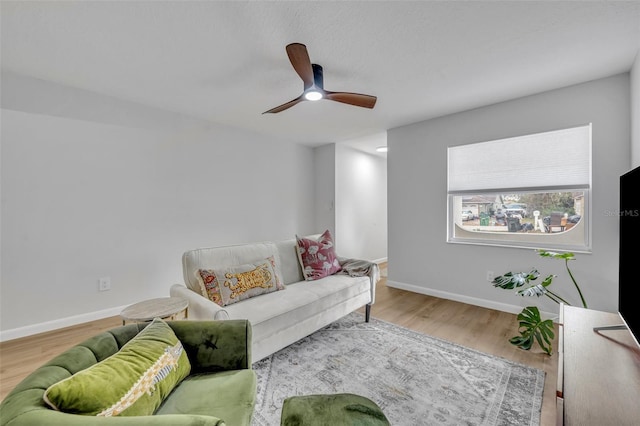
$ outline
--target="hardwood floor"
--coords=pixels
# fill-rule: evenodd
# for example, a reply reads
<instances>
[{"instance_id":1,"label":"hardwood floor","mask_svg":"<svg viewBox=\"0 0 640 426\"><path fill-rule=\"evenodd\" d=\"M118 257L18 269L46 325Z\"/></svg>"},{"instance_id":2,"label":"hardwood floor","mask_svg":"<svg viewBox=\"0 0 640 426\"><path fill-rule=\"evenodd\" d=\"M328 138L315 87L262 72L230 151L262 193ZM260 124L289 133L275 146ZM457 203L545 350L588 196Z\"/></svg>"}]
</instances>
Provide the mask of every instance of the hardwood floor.
<instances>
[{"instance_id":1,"label":"hardwood floor","mask_svg":"<svg viewBox=\"0 0 640 426\"><path fill-rule=\"evenodd\" d=\"M427 296L387 287L385 277L378 283L376 301L372 309L373 317L487 353L540 369L546 372L541 421L542 426L555 425L555 389L557 378L557 354L549 356L538 349L529 351L520 350L509 343L508 339L517 333L517 324L515 315L448 300ZM118 316L37 335L0 343L0 399L4 399L7 393L20 381L36 368L57 354L99 332L121 325L121 320ZM555 340L553 347L557 349L557 326Z\"/></svg>"},{"instance_id":2,"label":"hardwood floor","mask_svg":"<svg viewBox=\"0 0 640 426\"><path fill-rule=\"evenodd\" d=\"M4 399L7 394L24 378L34 370L55 356L88 338L103 331L122 325L122 318L116 316L44 333L4 342L0 342L0 399Z\"/></svg>"}]
</instances>

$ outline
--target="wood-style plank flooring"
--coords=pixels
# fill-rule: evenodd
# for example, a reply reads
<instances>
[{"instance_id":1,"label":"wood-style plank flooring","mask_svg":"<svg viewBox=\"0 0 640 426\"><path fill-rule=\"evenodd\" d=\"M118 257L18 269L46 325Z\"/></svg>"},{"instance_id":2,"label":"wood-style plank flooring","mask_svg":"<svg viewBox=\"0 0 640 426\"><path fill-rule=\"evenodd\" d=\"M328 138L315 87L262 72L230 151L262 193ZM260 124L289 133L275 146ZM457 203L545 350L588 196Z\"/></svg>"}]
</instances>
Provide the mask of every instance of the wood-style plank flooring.
<instances>
[{"instance_id":1,"label":"wood-style plank flooring","mask_svg":"<svg viewBox=\"0 0 640 426\"><path fill-rule=\"evenodd\" d=\"M550 426L555 424L555 389L557 378L557 354L549 356L538 349L529 351L520 350L509 343L508 339L517 333L516 315L387 287L385 277L377 285L376 303L372 306L372 316L392 323L487 353L540 369L546 372L541 421L541 426ZM85 339L102 331L122 325L120 317L112 317L50 332L0 343L0 400L4 398L11 389L32 371L51 358ZM554 351L557 347L557 336L554 345Z\"/></svg>"}]
</instances>

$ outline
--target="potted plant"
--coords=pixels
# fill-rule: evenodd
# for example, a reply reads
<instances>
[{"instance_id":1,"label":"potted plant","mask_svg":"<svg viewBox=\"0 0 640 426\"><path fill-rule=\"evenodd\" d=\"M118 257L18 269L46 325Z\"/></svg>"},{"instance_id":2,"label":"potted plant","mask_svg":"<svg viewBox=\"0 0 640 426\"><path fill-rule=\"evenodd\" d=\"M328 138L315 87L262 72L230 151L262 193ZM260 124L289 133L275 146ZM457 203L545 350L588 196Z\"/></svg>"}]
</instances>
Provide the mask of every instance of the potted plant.
<instances>
[{"instance_id":1,"label":"potted plant","mask_svg":"<svg viewBox=\"0 0 640 426\"><path fill-rule=\"evenodd\" d=\"M552 319L542 320L539 310L536 306L529 306L524 308L517 318L519 322L519 336L512 337L509 342L528 351L536 341L545 353L552 355L552 341L555 336ZM507 289L519 289L516 294L523 296L545 296L557 303L572 305L563 298L549 289L556 275L550 274L539 283L531 283L540 277L540 273L535 267L528 272L508 272L495 278L491 283L496 287ZM535 250L541 257L545 257L564 260L567 272L579 295L583 307L587 309L587 303L569 267L569 261L575 260L574 254L569 252L560 253L543 250Z\"/></svg>"}]
</instances>

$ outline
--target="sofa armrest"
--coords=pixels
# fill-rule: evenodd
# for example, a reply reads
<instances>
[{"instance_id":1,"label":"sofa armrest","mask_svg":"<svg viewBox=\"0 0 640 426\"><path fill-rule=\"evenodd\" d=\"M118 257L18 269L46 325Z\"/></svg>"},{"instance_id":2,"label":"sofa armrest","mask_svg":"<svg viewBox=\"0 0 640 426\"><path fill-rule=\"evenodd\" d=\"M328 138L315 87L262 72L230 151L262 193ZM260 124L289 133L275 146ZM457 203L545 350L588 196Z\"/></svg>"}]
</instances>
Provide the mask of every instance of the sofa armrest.
<instances>
[{"instance_id":1,"label":"sofa armrest","mask_svg":"<svg viewBox=\"0 0 640 426\"><path fill-rule=\"evenodd\" d=\"M181 414L142 416L121 416L105 417L89 416L65 413L47 409L38 409L21 414L5 423L4 415L0 424L10 426L46 425L49 426L143 426L147 425L158 426L225 426L224 421L216 417L203 415Z\"/></svg>"},{"instance_id":2,"label":"sofa armrest","mask_svg":"<svg viewBox=\"0 0 640 426\"><path fill-rule=\"evenodd\" d=\"M244 318L236 320L212 321L167 321L187 352L191 367L192 373L211 372L246 369L250 369L252 364L252 331L250 322Z\"/></svg>"},{"instance_id":3,"label":"sofa armrest","mask_svg":"<svg viewBox=\"0 0 640 426\"><path fill-rule=\"evenodd\" d=\"M170 296L177 297L181 297L187 299L189 303L188 308L188 315L189 319L202 320L225 320L230 318L226 310L210 300L191 290L182 284L174 284L170 289Z\"/></svg>"},{"instance_id":4,"label":"sofa armrest","mask_svg":"<svg viewBox=\"0 0 640 426\"><path fill-rule=\"evenodd\" d=\"M354 276L368 276L370 280L370 288L371 300L369 306L375 303L376 286L381 276L379 267L377 263L360 259L347 258L338 256L338 260L342 268L342 269L339 273Z\"/></svg>"}]
</instances>

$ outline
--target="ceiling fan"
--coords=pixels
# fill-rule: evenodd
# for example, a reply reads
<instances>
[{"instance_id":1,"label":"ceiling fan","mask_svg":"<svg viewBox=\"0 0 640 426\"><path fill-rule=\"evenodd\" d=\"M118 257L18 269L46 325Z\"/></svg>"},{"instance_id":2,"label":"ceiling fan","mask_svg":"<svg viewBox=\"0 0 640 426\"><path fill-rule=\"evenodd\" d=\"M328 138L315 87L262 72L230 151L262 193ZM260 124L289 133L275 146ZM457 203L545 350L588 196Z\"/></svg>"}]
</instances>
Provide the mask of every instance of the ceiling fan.
<instances>
[{"instance_id":1,"label":"ceiling fan","mask_svg":"<svg viewBox=\"0 0 640 426\"><path fill-rule=\"evenodd\" d=\"M347 104L372 109L375 105L377 97L364 94L345 92L332 92L324 89L323 84L323 70L322 66L311 63L305 44L293 43L286 46L286 50L290 61L294 69L303 81L304 85L303 93L299 97L281 105L264 112L263 114L270 113L277 113L285 110L303 101L314 101L322 99L326 99Z\"/></svg>"}]
</instances>

